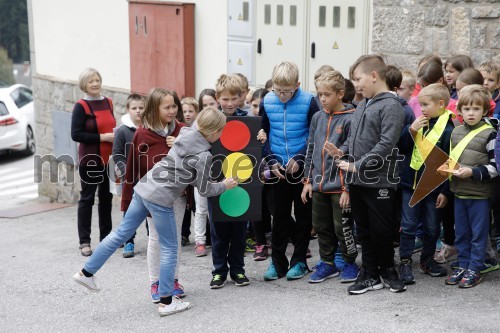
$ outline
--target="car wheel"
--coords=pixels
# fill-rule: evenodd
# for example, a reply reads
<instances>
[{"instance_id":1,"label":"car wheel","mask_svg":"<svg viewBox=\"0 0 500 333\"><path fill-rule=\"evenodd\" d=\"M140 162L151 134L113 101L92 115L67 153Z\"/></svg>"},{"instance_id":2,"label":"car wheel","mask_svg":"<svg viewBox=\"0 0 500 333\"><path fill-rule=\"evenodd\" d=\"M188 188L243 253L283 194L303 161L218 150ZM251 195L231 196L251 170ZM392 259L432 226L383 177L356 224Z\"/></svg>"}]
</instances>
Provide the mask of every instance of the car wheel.
<instances>
[{"instance_id":1,"label":"car wheel","mask_svg":"<svg viewBox=\"0 0 500 333\"><path fill-rule=\"evenodd\" d=\"M23 153L26 155L33 155L36 151L36 144L35 137L33 131L31 127L27 127L26 134L26 147Z\"/></svg>"}]
</instances>

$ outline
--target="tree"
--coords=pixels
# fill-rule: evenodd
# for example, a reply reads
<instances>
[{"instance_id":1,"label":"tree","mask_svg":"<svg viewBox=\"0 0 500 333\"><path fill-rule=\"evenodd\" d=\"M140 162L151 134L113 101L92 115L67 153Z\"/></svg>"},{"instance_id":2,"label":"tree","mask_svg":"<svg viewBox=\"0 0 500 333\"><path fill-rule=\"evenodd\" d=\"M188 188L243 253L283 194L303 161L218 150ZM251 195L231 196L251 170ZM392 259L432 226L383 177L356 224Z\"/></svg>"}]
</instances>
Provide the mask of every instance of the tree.
<instances>
[{"instance_id":1,"label":"tree","mask_svg":"<svg viewBox=\"0 0 500 333\"><path fill-rule=\"evenodd\" d=\"M12 59L14 63L20 63L30 60L29 47L29 36L28 23L27 4L26 0L0 0L0 46L6 49L10 58Z\"/></svg>"},{"instance_id":2,"label":"tree","mask_svg":"<svg viewBox=\"0 0 500 333\"><path fill-rule=\"evenodd\" d=\"M8 85L14 84L15 82L13 72L13 64L11 59L9 59L7 52L4 48L0 47L0 86L4 83Z\"/></svg>"}]
</instances>

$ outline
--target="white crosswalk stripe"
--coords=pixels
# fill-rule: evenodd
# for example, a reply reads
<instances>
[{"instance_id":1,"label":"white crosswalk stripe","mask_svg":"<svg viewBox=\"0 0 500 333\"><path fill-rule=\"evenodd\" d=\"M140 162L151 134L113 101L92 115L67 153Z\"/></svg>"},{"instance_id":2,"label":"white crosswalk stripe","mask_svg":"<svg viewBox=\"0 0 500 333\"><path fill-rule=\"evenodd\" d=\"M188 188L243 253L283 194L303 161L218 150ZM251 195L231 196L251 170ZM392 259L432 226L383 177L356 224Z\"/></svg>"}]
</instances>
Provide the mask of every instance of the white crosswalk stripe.
<instances>
[{"instance_id":1,"label":"white crosswalk stripe","mask_svg":"<svg viewBox=\"0 0 500 333\"><path fill-rule=\"evenodd\" d=\"M34 170L22 170L18 171L14 168L2 168L0 172L0 198L7 198L12 199L13 197L17 197L27 199L33 199L38 197L38 185L34 181Z\"/></svg>"}]
</instances>

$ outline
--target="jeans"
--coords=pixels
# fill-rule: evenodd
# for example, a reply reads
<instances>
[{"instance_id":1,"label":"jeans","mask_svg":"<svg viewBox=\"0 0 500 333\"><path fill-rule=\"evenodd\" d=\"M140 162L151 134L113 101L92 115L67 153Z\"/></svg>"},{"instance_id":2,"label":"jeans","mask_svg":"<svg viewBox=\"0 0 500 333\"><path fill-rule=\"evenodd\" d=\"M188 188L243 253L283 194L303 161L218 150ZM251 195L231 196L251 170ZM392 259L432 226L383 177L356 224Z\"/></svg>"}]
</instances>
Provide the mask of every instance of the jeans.
<instances>
[{"instance_id":1,"label":"jeans","mask_svg":"<svg viewBox=\"0 0 500 333\"><path fill-rule=\"evenodd\" d=\"M152 284L159 280L160 272L161 251L160 246L158 234L154 223L151 217L148 217L147 219L150 226L149 231L148 245L147 252L147 258L150 282ZM177 198L174 202L174 207L173 207L175 218L176 224L179 229L182 224L183 220L183 214L185 211L186 203L187 199L185 195ZM180 249L180 242L178 242L178 255L174 279L178 279L179 273L179 265L181 252Z\"/></svg>"},{"instance_id":2,"label":"jeans","mask_svg":"<svg viewBox=\"0 0 500 333\"><path fill-rule=\"evenodd\" d=\"M459 267L479 272L485 261L489 230L490 199L463 199L455 197L454 201L455 205L455 217L456 221L455 228L456 235L455 246L458 252Z\"/></svg>"},{"instance_id":3,"label":"jeans","mask_svg":"<svg viewBox=\"0 0 500 333\"><path fill-rule=\"evenodd\" d=\"M135 193L125 216L119 226L113 231L101 242L92 255L85 264L84 269L90 273L95 274L104 264L109 257L134 233L144 220L149 213L152 215L155 226L158 233L161 251L160 267L159 292L161 297L171 296L173 292L175 268L177 260L177 252L178 244L175 219L174 213L172 208L161 206L150 202L144 199Z\"/></svg>"},{"instance_id":4,"label":"jeans","mask_svg":"<svg viewBox=\"0 0 500 333\"><path fill-rule=\"evenodd\" d=\"M409 207L409 202L414 192L406 188L402 190L402 211L400 245L399 251L401 259L411 259L415 246L415 239L419 225L422 225L423 233L422 237L423 245L421 256L421 261L433 256L436 249L436 243L440 233L441 209L436 209L436 201L439 194L430 194L413 207Z\"/></svg>"}]
</instances>

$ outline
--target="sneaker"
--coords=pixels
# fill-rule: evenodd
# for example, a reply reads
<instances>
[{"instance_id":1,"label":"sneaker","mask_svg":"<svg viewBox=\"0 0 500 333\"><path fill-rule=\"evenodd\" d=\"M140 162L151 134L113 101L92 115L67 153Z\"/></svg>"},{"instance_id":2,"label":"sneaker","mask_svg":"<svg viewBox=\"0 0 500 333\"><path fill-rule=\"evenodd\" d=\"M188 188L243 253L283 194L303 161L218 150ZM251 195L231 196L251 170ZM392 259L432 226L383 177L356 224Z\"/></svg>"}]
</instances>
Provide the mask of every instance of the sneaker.
<instances>
[{"instance_id":1,"label":"sneaker","mask_svg":"<svg viewBox=\"0 0 500 333\"><path fill-rule=\"evenodd\" d=\"M448 285L455 285L459 283L462 279L466 271L465 269L458 267L452 272L452 273L450 276L449 275L445 281L445 283Z\"/></svg>"},{"instance_id":2,"label":"sneaker","mask_svg":"<svg viewBox=\"0 0 500 333\"><path fill-rule=\"evenodd\" d=\"M473 287L477 285L482 281L482 277L480 273L476 273L475 271L467 270L464 274L463 278L460 281L458 285L459 288L469 288Z\"/></svg>"},{"instance_id":3,"label":"sneaker","mask_svg":"<svg viewBox=\"0 0 500 333\"><path fill-rule=\"evenodd\" d=\"M339 272L334 264L333 265L325 263L326 262L321 261L317 266L316 270L314 272L310 277L308 282L311 283L319 283L324 281L329 278L333 278L338 276ZM287 277L288 279L288 275L287 273Z\"/></svg>"},{"instance_id":4,"label":"sneaker","mask_svg":"<svg viewBox=\"0 0 500 333\"><path fill-rule=\"evenodd\" d=\"M252 240L254 239L248 238L247 237L246 243L245 252L255 252L255 245L256 245L255 241Z\"/></svg>"},{"instance_id":5,"label":"sneaker","mask_svg":"<svg viewBox=\"0 0 500 333\"><path fill-rule=\"evenodd\" d=\"M434 259L437 263L441 263L442 264L447 262L456 258L458 253L455 247L443 243L441 250L434 255Z\"/></svg>"},{"instance_id":6,"label":"sneaker","mask_svg":"<svg viewBox=\"0 0 500 333\"><path fill-rule=\"evenodd\" d=\"M205 244L200 243L196 243L195 250L195 256L198 257L202 257L207 255L206 250Z\"/></svg>"},{"instance_id":7,"label":"sneaker","mask_svg":"<svg viewBox=\"0 0 500 333\"><path fill-rule=\"evenodd\" d=\"M349 294L356 295L366 293L367 291L371 291L383 289L385 285L381 281L380 277L375 277L377 278L367 276L366 272L360 272L354 284L348 287L347 290Z\"/></svg>"},{"instance_id":8,"label":"sneaker","mask_svg":"<svg viewBox=\"0 0 500 333\"><path fill-rule=\"evenodd\" d=\"M440 266L432 257L428 257L423 261L420 262L420 272L422 273L431 275L433 277L439 277L446 276L447 274L447 270L443 267Z\"/></svg>"},{"instance_id":9,"label":"sneaker","mask_svg":"<svg viewBox=\"0 0 500 333\"><path fill-rule=\"evenodd\" d=\"M402 259L400 264L399 267L399 271L400 279L402 280L405 285L410 285L415 283L415 280L412 269L412 260L410 259Z\"/></svg>"},{"instance_id":10,"label":"sneaker","mask_svg":"<svg viewBox=\"0 0 500 333\"><path fill-rule=\"evenodd\" d=\"M182 298L186 296L186 294L183 287L178 281L179 280L175 279L174 282L173 296L180 298Z\"/></svg>"},{"instance_id":11,"label":"sneaker","mask_svg":"<svg viewBox=\"0 0 500 333\"><path fill-rule=\"evenodd\" d=\"M306 264L303 262L298 262L291 268L289 270L286 275L287 280L296 280L301 278L305 276L309 271Z\"/></svg>"},{"instance_id":12,"label":"sneaker","mask_svg":"<svg viewBox=\"0 0 500 333\"><path fill-rule=\"evenodd\" d=\"M97 287L94 276L88 277L87 277L80 271L77 272L77 273L73 275L73 279L78 283L83 286L94 292L98 292L100 289Z\"/></svg>"},{"instance_id":13,"label":"sneaker","mask_svg":"<svg viewBox=\"0 0 500 333\"><path fill-rule=\"evenodd\" d=\"M480 270L480 273L483 274L498 270L500 269L500 266L495 258L489 258L491 259L486 259L483 265Z\"/></svg>"},{"instance_id":14,"label":"sneaker","mask_svg":"<svg viewBox=\"0 0 500 333\"><path fill-rule=\"evenodd\" d=\"M224 287L224 286L226 282L226 278L219 274L215 274L212 279L210 283L210 288L213 289L218 289Z\"/></svg>"},{"instance_id":15,"label":"sneaker","mask_svg":"<svg viewBox=\"0 0 500 333\"><path fill-rule=\"evenodd\" d=\"M151 284L151 296L152 302L156 304L160 302L159 285L159 281L154 282L156 283Z\"/></svg>"},{"instance_id":16,"label":"sneaker","mask_svg":"<svg viewBox=\"0 0 500 333\"><path fill-rule=\"evenodd\" d=\"M79 248L81 252L81 255L86 257L91 256L93 252L92 252L90 244L81 244Z\"/></svg>"},{"instance_id":17,"label":"sneaker","mask_svg":"<svg viewBox=\"0 0 500 333\"><path fill-rule=\"evenodd\" d=\"M262 261L267 259L268 257L268 250L266 246L267 245L256 245L255 248L255 252L253 256L253 260L256 261Z\"/></svg>"},{"instance_id":18,"label":"sneaker","mask_svg":"<svg viewBox=\"0 0 500 333\"><path fill-rule=\"evenodd\" d=\"M134 244L132 243L126 243L123 250L123 258L130 258L134 257Z\"/></svg>"},{"instance_id":19,"label":"sneaker","mask_svg":"<svg viewBox=\"0 0 500 333\"><path fill-rule=\"evenodd\" d=\"M278 278L278 274L276 270L272 261L271 261L269 266L263 277L265 281L270 281L277 280Z\"/></svg>"},{"instance_id":20,"label":"sneaker","mask_svg":"<svg viewBox=\"0 0 500 333\"><path fill-rule=\"evenodd\" d=\"M187 236L181 236L181 246L185 247L184 246L190 245L189 237Z\"/></svg>"},{"instance_id":21,"label":"sneaker","mask_svg":"<svg viewBox=\"0 0 500 333\"><path fill-rule=\"evenodd\" d=\"M249 285L250 282L248 278L243 273L239 273L234 276L231 276L231 278L234 282L236 286L245 286Z\"/></svg>"},{"instance_id":22,"label":"sneaker","mask_svg":"<svg viewBox=\"0 0 500 333\"><path fill-rule=\"evenodd\" d=\"M312 253L308 247L306 254L306 259L312 258Z\"/></svg>"},{"instance_id":23,"label":"sneaker","mask_svg":"<svg viewBox=\"0 0 500 333\"><path fill-rule=\"evenodd\" d=\"M417 238L415 238L415 244L413 253L416 253L422 250L423 245L423 241L421 239Z\"/></svg>"},{"instance_id":24,"label":"sneaker","mask_svg":"<svg viewBox=\"0 0 500 333\"><path fill-rule=\"evenodd\" d=\"M342 271L343 270L346 263L342 256L342 255L339 248L335 254L334 262L338 270Z\"/></svg>"},{"instance_id":25,"label":"sneaker","mask_svg":"<svg viewBox=\"0 0 500 333\"><path fill-rule=\"evenodd\" d=\"M356 281L357 278L359 273L359 268L357 264L355 263L346 263L343 268L340 274L340 282L343 283L348 283Z\"/></svg>"},{"instance_id":26,"label":"sneaker","mask_svg":"<svg viewBox=\"0 0 500 333\"><path fill-rule=\"evenodd\" d=\"M187 310L192 306L189 302L185 302L181 301L178 297L173 296L172 299L172 303L167 305L165 304L159 304L158 310L159 314L161 317L170 315Z\"/></svg>"},{"instance_id":27,"label":"sneaker","mask_svg":"<svg viewBox=\"0 0 500 333\"><path fill-rule=\"evenodd\" d=\"M384 286L389 287L390 291L395 293L402 292L406 290L406 286L404 282L399 278L397 271L394 267L388 267L381 275L382 281L384 285Z\"/></svg>"},{"instance_id":28,"label":"sneaker","mask_svg":"<svg viewBox=\"0 0 500 333\"><path fill-rule=\"evenodd\" d=\"M315 265L311 267L311 270L316 270L318 266L322 263L322 262L321 258Z\"/></svg>"}]
</instances>

